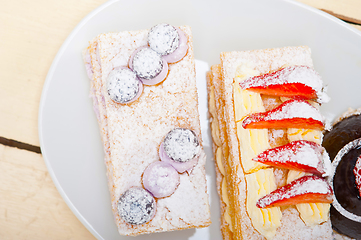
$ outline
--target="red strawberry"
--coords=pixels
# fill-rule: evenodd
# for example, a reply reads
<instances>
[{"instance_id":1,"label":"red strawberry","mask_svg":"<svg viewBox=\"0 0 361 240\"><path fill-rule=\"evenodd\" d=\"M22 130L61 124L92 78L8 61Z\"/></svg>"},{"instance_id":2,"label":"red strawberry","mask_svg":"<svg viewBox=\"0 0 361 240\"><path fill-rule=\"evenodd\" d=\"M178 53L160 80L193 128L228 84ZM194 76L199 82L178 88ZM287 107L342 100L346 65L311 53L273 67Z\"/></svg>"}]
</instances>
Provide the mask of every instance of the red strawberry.
<instances>
[{"instance_id":1,"label":"red strawberry","mask_svg":"<svg viewBox=\"0 0 361 240\"><path fill-rule=\"evenodd\" d=\"M305 66L290 66L288 67L282 68L274 72L262 75L249 78L241 82L240 85L241 88L260 93L270 95L287 97L294 98L317 99L317 92L322 92L322 81L320 77L317 72L313 69L309 67Z\"/></svg>"},{"instance_id":2,"label":"red strawberry","mask_svg":"<svg viewBox=\"0 0 361 240\"><path fill-rule=\"evenodd\" d=\"M333 193L332 189L328 183L323 178L312 175L313 176L305 176L295 180L288 184L282 187L277 189L269 194L259 199L256 204L257 207L262 208L277 206L292 205L303 203L331 203Z\"/></svg>"},{"instance_id":3,"label":"red strawberry","mask_svg":"<svg viewBox=\"0 0 361 240\"><path fill-rule=\"evenodd\" d=\"M273 85L265 86L250 87L247 90L263 94L275 96L294 98L307 99L314 100L312 99L317 99L317 95L315 90L314 90L310 87L302 83L286 83L282 84Z\"/></svg>"},{"instance_id":4,"label":"red strawberry","mask_svg":"<svg viewBox=\"0 0 361 240\"><path fill-rule=\"evenodd\" d=\"M322 176L325 173L323 161L323 155L324 151L323 147L318 144L317 143L305 140L300 140L298 141L294 141L285 145L270 149L263 152L254 158L252 160L276 167L278 167L301 171L307 172Z\"/></svg>"},{"instance_id":5,"label":"red strawberry","mask_svg":"<svg viewBox=\"0 0 361 240\"><path fill-rule=\"evenodd\" d=\"M318 109L314 107L306 101L302 100L288 100L283 103L277 107L271 110L266 112L256 113L250 115L243 120L242 124L243 128L248 129L252 128L256 129L267 128L301 128L321 130L324 128L323 119Z\"/></svg>"},{"instance_id":6,"label":"red strawberry","mask_svg":"<svg viewBox=\"0 0 361 240\"><path fill-rule=\"evenodd\" d=\"M360 198L361 196L361 156L359 156L357 160L354 168L353 171L355 178L355 183L357 188L359 192Z\"/></svg>"}]
</instances>

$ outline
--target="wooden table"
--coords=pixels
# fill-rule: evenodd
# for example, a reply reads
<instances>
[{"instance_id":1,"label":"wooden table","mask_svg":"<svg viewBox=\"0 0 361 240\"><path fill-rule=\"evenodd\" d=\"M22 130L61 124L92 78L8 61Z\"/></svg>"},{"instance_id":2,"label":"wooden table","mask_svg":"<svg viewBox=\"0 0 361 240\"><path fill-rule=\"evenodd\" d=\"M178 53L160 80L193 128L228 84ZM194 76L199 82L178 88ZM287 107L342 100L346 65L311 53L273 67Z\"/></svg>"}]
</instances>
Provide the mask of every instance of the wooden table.
<instances>
[{"instance_id":1,"label":"wooden table","mask_svg":"<svg viewBox=\"0 0 361 240\"><path fill-rule=\"evenodd\" d=\"M107 0L65 0L61 1L49 0L37 0L33 1L19 0L9 1L3 0L0 9L0 129L0 239L95 239L92 235L80 222L70 210L56 189L47 170L40 151L38 133L38 109L43 85L50 66L62 43L83 17ZM354 27L361 30L361 0L298 0L304 3L327 12L347 22Z\"/></svg>"}]
</instances>

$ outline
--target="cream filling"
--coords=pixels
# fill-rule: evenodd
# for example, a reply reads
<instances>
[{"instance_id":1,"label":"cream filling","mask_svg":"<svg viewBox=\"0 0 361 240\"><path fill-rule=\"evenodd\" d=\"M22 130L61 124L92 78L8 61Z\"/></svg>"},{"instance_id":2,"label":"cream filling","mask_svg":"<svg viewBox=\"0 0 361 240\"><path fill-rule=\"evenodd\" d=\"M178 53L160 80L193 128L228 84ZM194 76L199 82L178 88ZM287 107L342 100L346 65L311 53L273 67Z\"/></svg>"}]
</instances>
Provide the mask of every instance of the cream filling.
<instances>
[{"instance_id":1,"label":"cream filling","mask_svg":"<svg viewBox=\"0 0 361 240\"><path fill-rule=\"evenodd\" d=\"M224 167L222 163L223 155L222 149L219 146L216 151L216 159L217 165L222 175L225 176L225 171Z\"/></svg>"},{"instance_id":2,"label":"cream filling","mask_svg":"<svg viewBox=\"0 0 361 240\"><path fill-rule=\"evenodd\" d=\"M235 115L237 128L237 133L241 155L241 160L243 168L246 173L247 195L246 206L248 214L254 227L257 231L268 239L272 238L276 233L277 228L281 225L281 220L282 214L280 208L276 207L261 209L256 207L257 200L277 188L272 168L263 169L266 165L252 161L252 158L265 150L270 148L267 129L243 129L241 123L244 117L251 113L265 111L260 94L241 89L238 83L246 78L260 74L246 65L241 65L237 70L235 81L233 86L234 92ZM330 204L319 203L296 204L302 220L309 226L316 225L328 220ZM321 144L323 135L320 131L305 129L298 129L290 128L287 131L289 141L293 141L303 139L315 142ZM224 219L229 225L230 230L232 231L232 226L231 217L229 213L229 204L226 181L223 177L221 188L221 195L222 201L227 205L224 215ZM212 121L212 136L217 146L220 143L218 122ZM224 177L225 173L222 163L223 156L222 151L218 146L216 153L217 166ZM306 174L305 173L296 171L289 171L287 180L289 182ZM214 93L211 88L210 101L210 113L216 117Z\"/></svg>"},{"instance_id":3,"label":"cream filling","mask_svg":"<svg viewBox=\"0 0 361 240\"><path fill-rule=\"evenodd\" d=\"M328 220L329 216L330 204L326 203L306 203L302 204L297 204L296 207L299 213L301 218L307 226L314 226L322 223ZM287 131L287 136L289 141L306 140L314 142L320 144L322 143L323 135L321 131L317 130L306 129L288 128ZM289 170L287 178L287 183L289 183L296 179L297 179L307 174L299 171ZM318 109L319 105L313 101L309 101L311 105L312 105ZM288 100L288 98L281 98L282 102Z\"/></svg>"},{"instance_id":4,"label":"cream filling","mask_svg":"<svg viewBox=\"0 0 361 240\"><path fill-rule=\"evenodd\" d=\"M252 223L254 227L257 231L268 239L271 239L276 233L277 228L282 225L281 224L282 213L279 207L259 208L255 205L258 199L266 195L277 188L274 177L273 170L271 167L266 169L262 169L250 174L246 174L247 192L247 197L246 206L248 214L251 219Z\"/></svg>"},{"instance_id":5,"label":"cream filling","mask_svg":"<svg viewBox=\"0 0 361 240\"><path fill-rule=\"evenodd\" d=\"M239 143L239 148L241 155L241 161L245 173L251 173L268 166L261 163L253 161L252 159L262 152L270 148L268 136L268 129L244 129L242 126L242 120L248 115L252 113L261 112L265 111L262 100L261 95L257 93L246 90L242 90L239 85L240 82L251 76L259 75L258 72L244 65L237 68L235 82L233 85L234 95L235 115L235 119L237 127L237 132Z\"/></svg>"},{"instance_id":6,"label":"cream filling","mask_svg":"<svg viewBox=\"0 0 361 240\"><path fill-rule=\"evenodd\" d=\"M224 214L224 218L228 225L231 232L233 232L233 227L231 217L229 211L230 213L230 206L227 188L227 185L225 177L223 177L221 189L221 193L223 202L226 204L226 209Z\"/></svg>"},{"instance_id":7,"label":"cream filling","mask_svg":"<svg viewBox=\"0 0 361 240\"><path fill-rule=\"evenodd\" d=\"M296 207L299 213L301 218L307 226L314 226L322 223L328 220L329 216L330 204L326 203L305 203L301 204L297 204ZM323 135L321 131L316 130L304 129L297 129L289 128L287 131L289 141L304 140L312 141L321 144ZM290 170L287 177L287 183L289 183L296 179L297 179L307 174L303 172L293 170Z\"/></svg>"},{"instance_id":8,"label":"cream filling","mask_svg":"<svg viewBox=\"0 0 361 240\"><path fill-rule=\"evenodd\" d=\"M281 221L282 215L280 207L274 207L261 209L256 206L258 199L273 191L277 188L272 168L262 169L268 166L251 160L256 156L262 152L270 148L268 133L268 129L243 129L242 124L243 118L252 113L261 112L265 111L262 100L261 94L241 89L238 83L249 77L257 75L260 73L245 65L241 65L237 69L235 81L233 85L234 94L235 116L237 127L237 133L241 157L241 163L246 174L247 194L246 207L253 226L257 231L268 239L271 239L276 233L277 228L281 226Z\"/></svg>"},{"instance_id":9,"label":"cream filling","mask_svg":"<svg viewBox=\"0 0 361 240\"><path fill-rule=\"evenodd\" d=\"M221 143L219 129L219 125L217 119L213 118L211 124L211 131L212 137L214 142L218 147L221 146Z\"/></svg>"},{"instance_id":10,"label":"cream filling","mask_svg":"<svg viewBox=\"0 0 361 240\"><path fill-rule=\"evenodd\" d=\"M287 131L287 135L290 143L292 141L302 140L306 140L311 141L316 143L321 144L322 142L323 135L321 131L309 129L304 129L288 128Z\"/></svg>"},{"instance_id":11,"label":"cream filling","mask_svg":"<svg viewBox=\"0 0 361 240\"><path fill-rule=\"evenodd\" d=\"M223 177L222 176L221 191L221 201L225 203L226 207L223 217L228 225L230 231L233 232L233 227L229 209L230 207L229 203L229 199L226 180L224 176L225 176L225 171L224 167L222 163L224 155L220 146L221 146L220 135L219 130L219 126L218 122L216 118L216 112L215 99L214 90L213 85L210 90L209 109L210 114L212 115L211 132L212 138L214 142L217 147L216 151L216 157L215 155L217 166Z\"/></svg>"}]
</instances>

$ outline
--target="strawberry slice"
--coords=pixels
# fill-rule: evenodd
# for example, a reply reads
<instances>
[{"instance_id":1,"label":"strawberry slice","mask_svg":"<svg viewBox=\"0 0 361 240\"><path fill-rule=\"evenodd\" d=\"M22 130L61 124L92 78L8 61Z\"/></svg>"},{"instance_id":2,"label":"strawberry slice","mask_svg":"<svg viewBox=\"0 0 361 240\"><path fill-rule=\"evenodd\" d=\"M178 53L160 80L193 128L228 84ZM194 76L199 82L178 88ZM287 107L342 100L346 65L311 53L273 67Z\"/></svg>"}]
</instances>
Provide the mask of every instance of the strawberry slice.
<instances>
[{"instance_id":1,"label":"strawberry slice","mask_svg":"<svg viewBox=\"0 0 361 240\"><path fill-rule=\"evenodd\" d=\"M360 198L361 196L361 156L359 156L357 160L354 168L353 171L355 178L355 183L357 188L359 192Z\"/></svg>"},{"instance_id":2,"label":"strawberry slice","mask_svg":"<svg viewBox=\"0 0 361 240\"><path fill-rule=\"evenodd\" d=\"M282 84L279 84L264 86L251 87L247 88L247 90L263 94L274 96L285 97L310 100L316 100L317 98L317 94L315 90L308 86L302 83L286 83ZM240 85L243 83L241 81Z\"/></svg>"},{"instance_id":3,"label":"strawberry slice","mask_svg":"<svg viewBox=\"0 0 361 240\"><path fill-rule=\"evenodd\" d=\"M268 73L263 75L251 77L239 83L241 88L260 93L269 95L286 97L295 98L312 99L316 100L318 97L318 95L322 95L322 82L321 78L317 72L313 69L307 66L291 66L282 68L274 72Z\"/></svg>"},{"instance_id":4,"label":"strawberry slice","mask_svg":"<svg viewBox=\"0 0 361 240\"><path fill-rule=\"evenodd\" d=\"M271 110L266 112L256 113L250 115L243 120L242 124L243 128L248 129L252 128L256 129L269 128L303 128L308 129L323 130L324 127L322 115L320 114L319 110L306 101L302 100L288 100L283 103L277 107Z\"/></svg>"},{"instance_id":5,"label":"strawberry slice","mask_svg":"<svg viewBox=\"0 0 361 240\"><path fill-rule=\"evenodd\" d=\"M333 192L330 186L327 181L320 177L312 175L313 176L305 176L295 180L288 184L282 187L277 189L269 194L261 198L257 201L256 206L260 208L265 208L269 207L278 206L293 205L303 203L332 203L332 198Z\"/></svg>"},{"instance_id":6,"label":"strawberry slice","mask_svg":"<svg viewBox=\"0 0 361 240\"><path fill-rule=\"evenodd\" d=\"M324 154L327 154L322 146L314 142L309 141L305 140L301 140L297 141L294 141L282 146L266 150L254 158L252 160L266 164L271 166L285 168L300 171L312 173L321 176L326 173L323 161Z\"/></svg>"}]
</instances>

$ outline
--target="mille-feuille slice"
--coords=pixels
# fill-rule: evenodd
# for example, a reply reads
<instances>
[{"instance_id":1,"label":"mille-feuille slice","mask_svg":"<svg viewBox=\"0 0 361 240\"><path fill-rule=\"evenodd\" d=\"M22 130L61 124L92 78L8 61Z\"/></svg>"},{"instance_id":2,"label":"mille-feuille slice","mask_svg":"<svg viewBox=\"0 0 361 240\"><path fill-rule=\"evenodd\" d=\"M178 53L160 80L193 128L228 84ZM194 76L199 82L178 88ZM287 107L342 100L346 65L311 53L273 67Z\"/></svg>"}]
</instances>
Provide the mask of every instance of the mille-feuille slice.
<instances>
[{"instance_id":1,"label":"mille-feuille slice","mask_svg":"<svg viewBox=\"0 0 361 240\"><path fill-rule=\"evenodd\" d=\"M282 128L276 127L260 127L256 129L245 126L244 120L249 116L260 117L255 114L269 112L287 102L288 98L276 96L271 96L241 88L240 83L255 76L260 76L273 73L281 69L291 66L304 66L312 69L311 53L309 47L284 47L286 48L221 53L221 65L212 67L209 74L208 89L216 89L214 94L216 111L211 112L212 122L212 128L219 126L219 129L212 129L212 135L214 142L214 150L215 156L227 156L216 160L218 169L222 169L218 163L222 163L225 170L223 177L226 181L217 181L221 190L227 189L228 195L221 191L221 203L229 207L230 211L222 210L222 232L225 239L330 239L332 231L329 219L329 203L316 203L294 204L290 206L273 207L261 208L256 205L259 199L297 178L307 175L300 171L288 170L283 167L274 167L252 160L260 154L267 150L283 146L289 143L304 140L320 143L323 134L318 130L293 128L286 125ZM220 146L222 150L222 155L217 155ZM218 79L221 83L216 84L214 79ZM273 89L267 86L265 90ZM220 132L220 138L215 135ZM324 93L319 94L325 98ZM216 120L219 124L213 124Z\"/></svg>"},{"instance_id":2,"label":"mille-feuille slice","mask_svg":"<svg viewBox=\"0 0 361 240\"><path fill-rule=\"evenodd\" d=\"M162 24L151 30L130 31L102 34L96 37L90 44L88 50L92 68L88 70L92 75L91 90L104 144L112 209L119 232L123 235L136 235L146 233L160 232L202 227L210 225L210 215L204 165L206 158L203 150L200 127L191 29L186 26L175 28L167 24ZM157 33L166 34L159 39L180 38L174 49L162 53L166 44L157 45ZM178 59L173 55L183 55L177 50L183 45L184 58ZM149 69L157 64L161 67L160 71ZM130 85L128 79L133 82ZM126 86L125 90L120 87ZM121 80L125 76L126 80Z\"/></svg>"}]
</instances>

